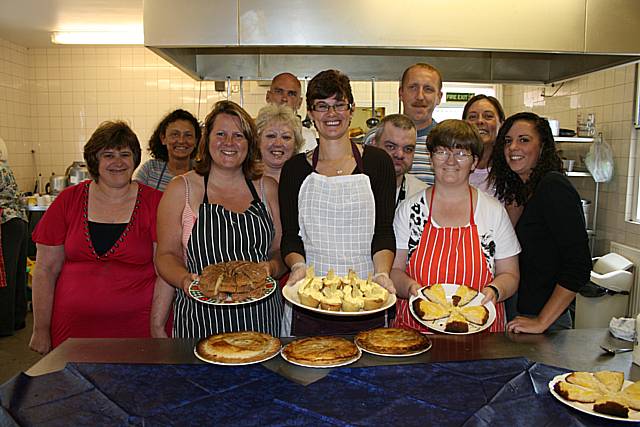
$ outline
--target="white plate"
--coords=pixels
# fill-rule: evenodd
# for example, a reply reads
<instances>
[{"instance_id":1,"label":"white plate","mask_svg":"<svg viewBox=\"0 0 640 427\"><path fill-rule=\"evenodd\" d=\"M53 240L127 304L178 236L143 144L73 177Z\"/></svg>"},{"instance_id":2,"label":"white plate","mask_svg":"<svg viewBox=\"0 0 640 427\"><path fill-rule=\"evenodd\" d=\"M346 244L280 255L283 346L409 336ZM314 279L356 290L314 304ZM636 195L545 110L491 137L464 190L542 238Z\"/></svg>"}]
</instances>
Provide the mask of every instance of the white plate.
<instances>
[{"instance_id":1,"label":"white plate","mask_svg":"<svg viewBox=\"0 0 640 427\"><path fill-rule=\"evenodd\" d=\"M623 418L597 412L593 410L593 403L583 403L566 400L555 392L554 387L556 383L565 379L565 378L572 373L567 373L558 375L551 380L548 385L550 393L561 402L581 412L589 414L601 418L619 421L634 422L640 422L640 412L630 409L629 410L629 418ZM623 388L633 384L633 381L624 380Z\"/></svg>"},{"instance_id":2,"label":"white plate","mask_svg":"<svg viewBox=\"0 0 640 427\"><path fill-rule=\"evenodd\" d=\"M327 365L316 365L306 364L299 362L293 361L287 358L285 354L284 350L287 346L284 346L280 353L283 359L288 362L295 365L304 367L313 368L332 368L344 366L348 365L355 362L361 358L362 352L358 346L358 352L357 356L349 360L333 364Z\"/></svg>"},{"instance_id":3,"label":"white plate","mask_svg":"<svg viewBox=\"0 0 640 427\"><path fill-rule=\"evenodd\" d=\"M481 326L468 322L469 326L469 332L453 332L445 331L446 324L448 317L432 321L428 321L421 318L415 312L413 308L413 302L417 299L429 300L421 293L422 287L418 292L418 296L412 296L409 301L409 308L412 315L417 321L431 330L448 334L461 335L472 334L480 332L490 327L496 318L496 310L494 305L490 302L485 305L489 312L489 316L487 322ZM449 301L460 285L453 284L442 284L445 291L446 296ZM484 296L480 291L477 296L469 302L466 306L479 306Z\"/></svg>"},{"instance_id":4,"label":"white plate","mask_svg":"<svg viewBox=\"0 0 640 427\"><path fill-rule=\"evenodd\" d=\"M226 306L247 304L259 301L269 296L277 289L278 285L274 279L269 276L267 278L267 284L264 289L265 291L262 297L256 298L251 298L241 301L236 301L228 300L220 302L213 300L202 293L199 287L199 283L198 278L191 282L188 289L188 293L190 297L200 302L211 305L215 305Z\"/></svg>"},{"instance_id":5,"label":"white plate","mask_svg":"<svg viewBox=\"0 0 640 427\"><path fill-rule=\"evenodd\" d=\"M304 279L291 286L284 286L282 293L285 299L297 306L304 309L315 312L333 316L363 316L383 311L393 306L396 302L396 294L388 294L387 300L383 306L377 309L365 311L353 312L334 311L324 310L320 308L315 308L307 306L301 303L297 292L299 287L304 281Z\"/></svg>"},{"instance_id":6,"label":"white plate","mask_svg":"<svg viewBox=\"0 0 640 427\"><path fill-rule=\"evenodd\" d=\"M431 340L429 340L429 345L425 348L414 352L402 354L396 354L380 353L369 350L364 347L360 346L357 341L354 341L358 348L367 353L379 356L390 357L409 357L421 354L426 352L430 350L432 346Z\"/></svg>"},{"instance_id":7,"label":"white plate","mask_svg":"<svg viewBox=\"0 0 640 427\"><path fill-rule=\"evenodd\" d=\"M194 347L194 353L197 358L204 362L212 364L230 366L241 366L254 364L263 362L269 360L278 355L281 351L278 351L271 355L269 355L262 359L254 361L247 362L233 363L227 363L218 361L214 361L207 359L200 355L197 351L197 347Z\"/></svg>"}]
</instances>

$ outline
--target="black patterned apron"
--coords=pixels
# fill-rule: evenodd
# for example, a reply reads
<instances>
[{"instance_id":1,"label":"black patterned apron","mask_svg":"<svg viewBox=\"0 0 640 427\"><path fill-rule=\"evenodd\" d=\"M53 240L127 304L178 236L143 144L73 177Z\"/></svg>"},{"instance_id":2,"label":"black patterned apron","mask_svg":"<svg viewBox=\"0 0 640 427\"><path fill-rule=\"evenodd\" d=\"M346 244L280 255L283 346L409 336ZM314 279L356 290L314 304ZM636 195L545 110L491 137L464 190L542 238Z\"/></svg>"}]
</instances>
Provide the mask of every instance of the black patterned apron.
<instances>
[{"instance_id":1,"label":"black patterned apron","mask_svg":"<svg viewBox=\"0 0 640 427\"><path fill-rule=\"evenodd\" d=\"M217 204L209 204L206 190L208 179L208 174L204 179L205 194L186 248L188 271L199 275L206 266L217 263L238 260L257 262L266 261L271 243L275 236L275 231L273 223L264 204L260 199L251 181L245 181L253 196L250 207L243 213L232 212ZM283 303L278 291L274 292L267 298L257 302L231 306L209 305L194 300L185 294L183 290L178 290L174 311L173 337L199 338L218 333L249 330L268 333L274 336L279 336L283 309Z\"/></svg>"}]
</instances>

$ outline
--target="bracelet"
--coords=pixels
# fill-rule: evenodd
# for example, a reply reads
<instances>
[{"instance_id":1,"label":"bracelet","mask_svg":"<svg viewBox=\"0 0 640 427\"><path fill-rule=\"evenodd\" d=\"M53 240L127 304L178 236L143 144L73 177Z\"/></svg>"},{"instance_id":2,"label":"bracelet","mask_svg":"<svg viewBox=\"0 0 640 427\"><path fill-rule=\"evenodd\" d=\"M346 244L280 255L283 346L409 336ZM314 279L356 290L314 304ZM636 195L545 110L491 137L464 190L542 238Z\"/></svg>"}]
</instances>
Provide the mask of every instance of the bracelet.
<instances>
[{"instance_id":1,"label":"bracelet","mask_svg":"<svg viewBox=\"0 0 640 427\"><path fill-rule=\"evenodd\" d=\"M390 279L389 274L386 272L378 272L380 273L375 273L372 278L374 279L380 276L383 276L387 278L388 279Z\"/></svg>"},{"instance_id":2,"label":"bracelet","mask_svg":"<svg viewBox=\"0 0 640 427\"><path fill-rule=\"evenodd\" d=\"M298 262L291 266L290 270L293 272L296 268L301 267L306 267L306 263L303 261L299 262Z\"/></svg>"},{"instance_id":3,"label":"bracelet","mask_svg":"<svg viewBox=\"0 0 640 427\"><path fill-rule=\"evenodd\" d=\"M493 285L489 285L485 287L488 288L489 288L495 293L496 297L496 302L498 302L500 298L500 293L497 287Z\"/></svg>"}]
</instances>

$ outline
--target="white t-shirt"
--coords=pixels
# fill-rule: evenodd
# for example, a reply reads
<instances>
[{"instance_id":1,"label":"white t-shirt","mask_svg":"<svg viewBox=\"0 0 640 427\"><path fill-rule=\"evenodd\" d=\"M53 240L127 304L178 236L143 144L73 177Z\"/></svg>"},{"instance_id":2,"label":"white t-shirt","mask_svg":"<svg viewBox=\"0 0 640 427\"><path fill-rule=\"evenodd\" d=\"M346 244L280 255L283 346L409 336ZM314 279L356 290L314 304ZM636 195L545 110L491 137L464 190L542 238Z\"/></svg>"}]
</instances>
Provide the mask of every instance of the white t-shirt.
<instances>
[{"instance_id":1,"label":"white t-shirt","mask_svg":"<svg viewBox=\"0 0 640 427\"><path fill-rule=\"evenodd\" d=\"M495 260L503 259L519 254L521 249L507 212L501 204L494 198L478 190L477 204L474 208L474 220L477 226L482 251L492 272L495 273ZM418 245L429 216L429 210L425 196L427 192L420 192L408 198L398 206L394 221L394 230L396 238L396 248L402 250L408 250L407 261ZM433 226L441 227L436 223L432 217Z\"/></svg>"}]
</instances>

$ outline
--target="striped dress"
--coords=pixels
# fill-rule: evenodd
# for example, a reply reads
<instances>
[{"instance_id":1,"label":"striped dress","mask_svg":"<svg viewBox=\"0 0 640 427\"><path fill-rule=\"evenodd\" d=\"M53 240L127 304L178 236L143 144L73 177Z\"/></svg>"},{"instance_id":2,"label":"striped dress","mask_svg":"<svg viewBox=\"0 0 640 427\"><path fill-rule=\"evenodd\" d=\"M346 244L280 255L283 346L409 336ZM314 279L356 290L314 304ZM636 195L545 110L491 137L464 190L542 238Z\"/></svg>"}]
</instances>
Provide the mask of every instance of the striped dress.
<instances>
[{"instance_id":1,"label":"striped dress","mask_svg":"<svg viewBox=\"0 0 640 427\"><path fill-rule=\"evenodd\" d=\"M187 194L183 219L185 258L188 271L199 275L206 266L217 263L238 260L243 260L255 262L266 261L275 233L275 228L265 205L260 199L252 182L248 179L246 182L253 196L253 200L249 208L242 213L231 212L220 205L209 203L206 191L198 211L198 215L189 234L189 217L193 218L189 202L189 188L186 178ZM268 333L274 336L279 335L283 310L283 303L279 292L275 292L265 299L253 303L226 306L210 305L198 302L187 296L183 290L178 290L174 310L173 337L199 338L218 333L249 330ZM207 189L208 174L203 183Z\"/></svg>"}]
</instances>

